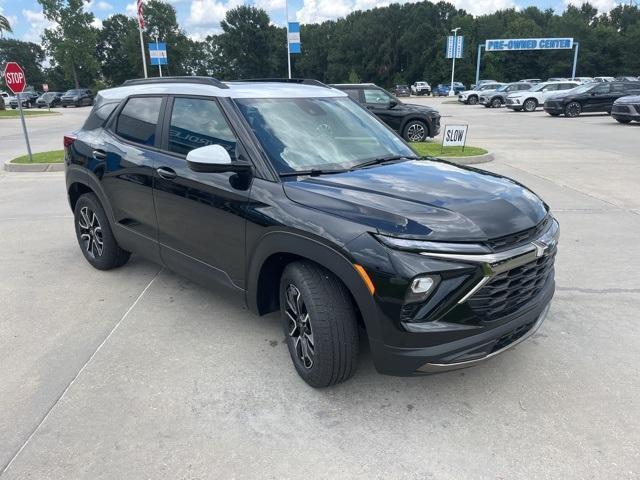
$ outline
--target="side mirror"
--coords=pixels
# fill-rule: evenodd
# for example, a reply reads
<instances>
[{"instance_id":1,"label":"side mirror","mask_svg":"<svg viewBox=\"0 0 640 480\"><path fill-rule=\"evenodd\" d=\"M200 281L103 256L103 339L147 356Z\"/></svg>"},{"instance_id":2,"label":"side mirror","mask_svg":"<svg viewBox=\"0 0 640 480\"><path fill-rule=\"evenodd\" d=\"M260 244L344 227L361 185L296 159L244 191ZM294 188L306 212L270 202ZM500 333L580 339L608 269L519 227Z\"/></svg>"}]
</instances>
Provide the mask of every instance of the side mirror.
<instances>
[{"instance_id":1,"label":"side mirror","mask_svg":"<svg viewBox=\"0 0 640 480\"><path fill-rule=\"evenodd\" d=\"M251 163L244 161L233 161L225 148L220 145L209 145L192 150L188 153L186 158L188 167L195 172L210 173L237 172L245 172L251 169Z\"/></svg>"},{"instance_id":2,"label":"side mirror","mask_svg":"<svg viewBox=\"0 0 640 480\"><path fill-rule=\"evenodd\" d=\"M390 100L389 104L389 108L393 108L398 105L398 104L399 103L394 100Z\"/></svg>"}]
</instances>

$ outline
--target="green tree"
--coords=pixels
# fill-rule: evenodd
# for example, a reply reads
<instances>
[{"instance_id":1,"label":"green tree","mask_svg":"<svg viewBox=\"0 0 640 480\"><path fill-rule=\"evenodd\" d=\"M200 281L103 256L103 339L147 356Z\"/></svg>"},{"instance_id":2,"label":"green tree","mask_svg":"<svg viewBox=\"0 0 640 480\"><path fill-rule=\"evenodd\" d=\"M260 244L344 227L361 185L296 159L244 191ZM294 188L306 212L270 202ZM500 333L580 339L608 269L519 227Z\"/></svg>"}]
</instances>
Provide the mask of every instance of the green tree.
<instances>
[{"instance_id":1,"label":"green tree","mask_svg":"<svg viewBox=\"0 0 640 480\"><path fill-rule=\"evenodd\" d=\"M142 76L143 71L140 51L137 21L129 16L117 14L109 17L103 21L103 26L99 33L98 54L102 74L106 82L112 85L118 85L128 79Z\"/></svg>"},{"instance_id":2,"label":"green tree","mask_svg":"<svg viewBox=\"0 0 640 480\"><path fill-rule=\"evenodd\" d=\"M1 15L0 16L0 39L5 31L11 33L12 29L9 21L5 16Z\"/></svg>"},{"instance_id":3,"label":"green tree","mask_svg":"<svg viewBox=\"0 0 640 480\"><path fill-rule=\"evenodd\" d=\"M45 59L45 52L38 44L12 39L0 39L0 65L3 65L10 61L14 61L20 64L24 71L26 79L29 85L39 89L41 84L45 78L42 65Z\"/></svg>"},{"instance_id":4,"label":"green tree","mask_svg":"<svg viewBox=\"0 0 640 480\"><path fill-rule=\"evenodd\" d=\"M44 43L55 64L60 65L65 73L66 79L74 83L77 89L82 85L91 85L95 79L99 68L96 53L96 49L98 42L98 31L90 25L94 19L93 14L83 9L84 0L37 0L42 6L45 18L56 23L56 26L45 30L44 35Z\"/></svg>"}]
</instances>

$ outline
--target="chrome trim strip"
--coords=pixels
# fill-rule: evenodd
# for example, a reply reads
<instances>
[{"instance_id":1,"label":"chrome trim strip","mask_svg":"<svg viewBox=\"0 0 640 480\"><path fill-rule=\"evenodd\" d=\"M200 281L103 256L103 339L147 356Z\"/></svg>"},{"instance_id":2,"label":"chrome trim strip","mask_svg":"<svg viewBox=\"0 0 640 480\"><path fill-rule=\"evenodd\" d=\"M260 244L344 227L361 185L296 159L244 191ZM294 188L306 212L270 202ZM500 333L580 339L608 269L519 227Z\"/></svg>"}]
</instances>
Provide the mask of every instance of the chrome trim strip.
<instances>
[{"instance_id":1,"label":"chrome trim strip","mask_svg":"<svg viewBox=\"0 0 640 480\"><path fill-rule=\"evenodd\" d=\"M467 262L476 263L482 266L484 274L483 278L462 297L457 303L460 304L467 300L492 278L497 275L504 272L531 262L543 256L549 248L553 247L557 244L559 236L559 225L556 219L552 219L549 228L536 239L525 245L501 252L488 254L470 254L452 253L420 252L420 255L436 258L448 259Z\"/></svg>"},{"instance_id":2,"label":"chrome trim strip","mask_svg":"<svg viewBox=\"0 0 640 480\"><path fill-rule=\"evenodd\" d=\"M545 307L532 327L527 333L518 339L502 348L483 357L476 359L461 362L447 363L426 363L417 369L417 371L427 373L436 373L465 368L476 365L496 356L512 348L526 340L536 333L546 318L550 307L550 302Z\"/></svg>"}]
</instances>

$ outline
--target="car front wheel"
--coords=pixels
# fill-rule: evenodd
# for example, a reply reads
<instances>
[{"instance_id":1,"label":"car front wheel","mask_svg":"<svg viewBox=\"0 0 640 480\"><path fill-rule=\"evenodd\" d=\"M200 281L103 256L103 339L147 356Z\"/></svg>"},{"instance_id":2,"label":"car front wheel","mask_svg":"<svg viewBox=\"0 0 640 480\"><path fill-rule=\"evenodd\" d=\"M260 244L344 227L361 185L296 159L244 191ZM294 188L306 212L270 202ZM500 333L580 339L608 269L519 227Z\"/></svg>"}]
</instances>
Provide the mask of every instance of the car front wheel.
<instances>
[{"instance_id":1,"label":"car front wheel","mask_svg":"<svg viewBox=\"0 0 640 480\"><path fill-rule=\"evenodd\" d=\"M300 377L311 386L317 388L330 386L344 381L351 377L356 370L358 353L358 333L356 316L350 295L340 280L327 270L311 262L301 261L290 263L285 269L280 280L280 301L281 313L287 346L295 368Z\"/></svg>"},{"instance_id":2,"label":"car front wheel","mask_svg":"<svg viewBox=\"0 0 640 480\"><path fill-rule=\"evenodd\" d=\"M421 142L426 140L428 136L428 129L427 125L423 122L418 120L413 120L408 122L404 129L403 137L408 141L413 142Z\"/></svg>"},{"instance_id":3,"label":"car front wheel","mask_svg":"<svg viewBox=\"0 0 640 480\"><path fill-rule=\"evenodd\" d=\"M528 112L534 112L538 105L536 100L534 99L528 99L524 102L523 106L524 110Z\"/></svg>"},{"instance_id":4,"label":"car front wheel","mask_svg":"<svg viewBox=\"0 0 640 480\"><path fill-rule=\"evenodd\" d=\"M494 108L499 108L502 106L502 102L500 98L494 98L491 102L491 107Z\"/></svg>"},{"instance_id":5,"label":"car front wheel","mask_svg":"<svg viewBox=\"0 0 640 480\"><path fill-rule=\"evenodd\" d=\"M627 124L631 122L632 120L631 118L623 117L615 117L615 120L620 123L625 124Z\"/></svg>"},{"instance_id":6,"label":"car front wheel","mask_svg":"<svg viewBox=\"0 0 640 480\"><path fill-rule=\"evenodd\" d=\"M474 96L470 96L467 101L469 105L476 105L478 102L478 97Z\"/></svg>"},{"instance_id":7,"label":"car front wheel","mask_svg":"<svg viewBox=\"0 0 640 480\"><path fill-rule=\"evenodd\" d=\"M580 103L576 102L569 102L565 107L565 108L564 112L566 117L576 117L580 115L581 113L582 108Z\"/></svg>"},{"instance_id":8,"label":"car front wheel","mask_svg":"<svg viewBox=\"0 0 640 480\"><path fill-rule=\"evenodd\" d=\"M105 212L97 197L92 193L88 193L81 196L76 203L74 210L75 229L78 242L83 254L88 262L98 270L108 270L122 266L128 261L130 254L119 246L113 234Z\"/></svg>"}]
</instances>

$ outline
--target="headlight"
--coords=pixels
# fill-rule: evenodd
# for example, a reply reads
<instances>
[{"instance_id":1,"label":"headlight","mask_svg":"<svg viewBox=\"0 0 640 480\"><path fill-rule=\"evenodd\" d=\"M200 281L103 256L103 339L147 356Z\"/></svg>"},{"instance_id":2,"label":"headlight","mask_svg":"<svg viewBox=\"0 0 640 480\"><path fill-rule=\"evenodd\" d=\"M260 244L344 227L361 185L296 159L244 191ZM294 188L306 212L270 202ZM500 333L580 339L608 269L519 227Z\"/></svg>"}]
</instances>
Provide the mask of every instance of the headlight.
<instances>
[{"instance_id":1,"label":"headlight","mask_svg":"<svg viewBox=\"0 0 640 480\"><path fill-rule=\"evenodd\" d=\"M421 251L447 253L470 254L476 254L491 253L491 251L487 246L477 243L464 243L427 241L392 237L384 235L374 234L375 238L382 243L387 246L394 249L410 251Z\"/></svg>"}]
</instances>

